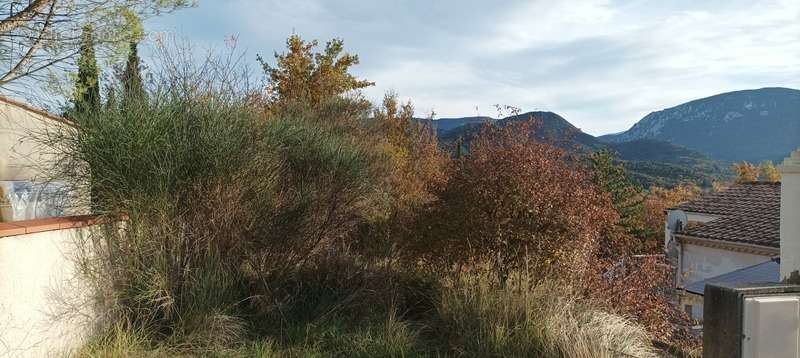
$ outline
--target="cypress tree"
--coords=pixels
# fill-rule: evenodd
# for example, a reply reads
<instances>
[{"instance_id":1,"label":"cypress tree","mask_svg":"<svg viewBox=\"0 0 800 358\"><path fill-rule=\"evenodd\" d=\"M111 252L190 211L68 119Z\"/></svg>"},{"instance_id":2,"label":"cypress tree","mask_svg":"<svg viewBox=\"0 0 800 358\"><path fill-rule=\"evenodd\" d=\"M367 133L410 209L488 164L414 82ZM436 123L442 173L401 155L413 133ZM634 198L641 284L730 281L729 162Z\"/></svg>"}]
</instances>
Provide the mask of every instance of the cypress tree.
<instances>
[{"instance_id":1,"label":"cypress tree","mask_svg":"<svg viewBox=\"0 0 800 358\"><path fill-rule=\"evenodd\" d=\"M95 43L92 25L87 24L83 28L80 45L80 53L78 63L78 77L75 86L74 98L75 112L82 113L100 110L99 68L97 64L94 45Z\"/></svg>"},{"instance_id":2,"label":"cypress tree","mask_svg":"<svg viewBox=\"0 0 800 358\"><path fill-rule=\"evenodd\" d=\"M112 110L117 107L116 98L116 93L115 89L113 85L108 85L107 88L106 98L105 109L108 110Z\"/></svg>"},{"instance_id":3,"label":"cypress tree","mask_svg":"<svg viewBox=\"0 0 800 358\"><path fill-rule=\"evenodd\" d=\"M132 100L135 101L142 101L145 97L145 92L141 74L141 61L138 55L138 42L130 42L130 48L125 68L121 78L123 93L123 101L127 102Z\"/></svg>"}]
</instances>

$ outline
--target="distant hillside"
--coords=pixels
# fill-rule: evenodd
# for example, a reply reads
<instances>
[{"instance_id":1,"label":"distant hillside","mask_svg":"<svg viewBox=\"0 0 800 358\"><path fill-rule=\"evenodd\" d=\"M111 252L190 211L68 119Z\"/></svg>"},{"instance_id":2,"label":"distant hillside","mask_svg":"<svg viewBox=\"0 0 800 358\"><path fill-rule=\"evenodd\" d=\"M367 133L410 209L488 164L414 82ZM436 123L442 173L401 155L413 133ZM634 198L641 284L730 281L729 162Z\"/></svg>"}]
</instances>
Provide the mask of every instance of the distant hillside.
<instances>
[{"instance_id":1,"label":"distant hillside","mask_svg":"<svg viewBox=\"0 0 800 358\"><path fill-rule=\"evenodd\" d=\"M785 88L764 88L755 90L747 90L725 93L693 101L660 111L650 113L625 132L598 137L604 142L615 143L644 139L655 139L681 145L703 153L715 159L734 161L746 160L756 162L767 159L778 160L800 146L800 90Z\"/></svg>"},{"instance_id":2,"label":"distant hillside","mask_svg":"<svg viewBox=\"0 0 800 358\"><path fill-rule=\"evenodd\" d=\"M535 111L501 119L497 123L504 125L513 121L524 121L533 118L541 122L534 132L537 138L568 147L577 145L580 148L593 150L602 148L604 144L593 136L583 132L561 116L555 113L547 111Z\"/></svg>"},{"instance_id":3,"label":"distant hillside","mask_svg":"<svg viewBox=\"0 0 800 358\"><path fill-rule=\"evenodd\" d=\"M607 143L608 147L617 153L622 158L629 160L650 160L677 163L691 162L699 158L707 158L702 153L677 145L664 141L647 139L616 143Z\"/></svg>"},{"instance_id":4,"label":"distant hillside","mask_svg":"<svg viewBox=\"0 0 800 358\"><path fill-rule=\"evenodd\" d=\"M618 143L605 143L590 135L583 132L556 113L536 111L504 118L498 120L482 117L451 118L447 120L445 126L439 125L436 130L440 140L445 146L451 146L461 137L468 147L471 138L480 131L481 126L485 123L490 122L503 126L515 121L527 120L533 118L541 122L530 133L539 139L567 149L587 154L602 149L611 149L625 166L632 180L647 188L653 185L672 187L683 182L691 181L703 186L710 186L713 181L722 179L730 175L729 164L711 160L701 153L681 146L658 140L640 140ZM460 122L460 126L446 127ZM439 121L434 120L432 125Z\"/></svg>"},{"instance_id":5,"label":"distant hillside","mask_svg":"<svg viewBox=\"0 0 800 358\"><path fill-rule=\"evenodd\" d=\"M481 126L488 121L496 123L497 125L504 126L512 122L528 120L532 118L540 122L533 129L532 134L538 138L563 147L568 148L578 147L582 149L599 149L606 145L590 135L583 132L558 114L552 112L538 111L525 113L496 120L490 118L479 121L473 121L446 131L442 131L440 126L438 132L441 140L448 142L452 142L456 140L460 137L467 141L479 132ZM460 120L471 120L477 117L468 117ZM452 123L460 119L449 119Z\"/></svg>"},{"instance_id":6,"label":"distant hillside","mask_svg":"<svg viewBox=\"0 0 800 358\"><path fill-rule=\"evenodd\" d=\"M490 123L496 121L492 117L481 116L479 117L473 117L451 118L444 118L428 121L432 126L438 133L443 133L462 126L472 124L480 124L489 122Z\"/></svg>"},{"instance_id":7,"label":"distant hillside","mask_svg":"<svg viewBox=\"0 0 800 358\"><path fill-rule=\"evenodd\" d=\"M609 143L608 147L617 154L623 163L632 180L645 187L649 187L653 185L671 187L686 182L693 182L701 186L709 187L715 181L729 179L732 175L729 163L710 159L701 153L681 146L662 141L645 139L619 143Z\"/></svg>"}]
</instances>

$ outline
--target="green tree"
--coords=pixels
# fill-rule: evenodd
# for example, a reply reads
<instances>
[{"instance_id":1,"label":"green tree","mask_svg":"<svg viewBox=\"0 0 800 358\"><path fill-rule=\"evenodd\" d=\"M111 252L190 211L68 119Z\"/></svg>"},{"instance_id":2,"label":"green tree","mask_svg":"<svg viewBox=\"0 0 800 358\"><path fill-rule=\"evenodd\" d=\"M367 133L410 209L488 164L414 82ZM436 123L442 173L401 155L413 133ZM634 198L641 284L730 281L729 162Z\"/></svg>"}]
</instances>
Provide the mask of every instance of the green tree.
<instances>
[{"instance_id":1,"label":"green tree","mask_svg":"<svg viewBox=\"0 0 800 358\"><path fill-rule=\"evenodd\" d=\"M94 47L95 43L93 26L87 24L83 27L83 31L81 37L80 56L78 62L78 73L74 91L74 104L76 113L83 113L95 111L100 109L100 99L99 70L96 59Z\"/></svg>"},{"instance_id":2,"label":"green tree","mask_svg":"<svg viewBox=\"0 0 800 358\"><path fill-rule=\"evenodd\" d=\"M82 43L82 39L72 34L79 34L84 24L92 24L96 34L103 34L102 39L95 44L98 48L98 55L105 59L115 58L125 51L130 40L141 38L144 32L142 20L181 8L194 5L196 1L190 0L32 0L30 1L4 1L2 7L5 11L0 16L0 37L11 40L0 42L0 50L3 54L4 67L0 67L0 87L25 78L43 81L52 79L50 68L72 68Z\"/></svg>"},{"instance_id":3,"label":"green tree","mask_svg":"<svg viewBox=\"0 0 800 358\"><path fill-rule=\"evenodd\" d=\"M296 101L314 105L318 104L329 98L373 85L375 83L357 78L349 72L349 68L359 63L358 56L344 52L343 41L339 39L334 39L326 43L324 51L320 52L314 51L318 44L316 40L307 42L297 35L292 35L287 40L286 44L288 52L280 54L275 53L276 65L271 65L260 55L256 56L267 76L268 84L266 98L268 107L287 102Z\"/></svg>"},{"instance_id":4,"label":"green tree","mask_svg":"<svg viewBox=\"0 0 800 358\"><path fill-rule=\"evenodd\" d=\"M615 242L627 242L632 245L627 249L636 250L641 250L642 246L635 243L635 238L644 239L646 235L646 229L644 223L644 207L643 194L641 188L630 181L622 164L615 163L615 156L609 150L602 150L591 154L590 159L590 165L592 169L592 178L595 184L603 191L609 194L612 203L620 218L616 224L616 228L610 235L624 236L627 240L615 240ZM604 248L610 250L613 248Z\"/></svg>"},{"instance_id":5,"label":"green tree","mask_svg":"<svg viewBox=\"0 0 800 358\"><path fill-rule=\"evenodd\" d=\"M112 110L116 108L117 104L116 91L114 86L112 85L108 85L106 91L105 111L106 110Z\"/></svg>"},{"instance_id":6,"label":"green tree","mask_svg":"<svg viewBox=\"0 0 800 358\"><path fill-rule=\"evenodd\" d=\"M123 94L123 101L141 101L145 99L145 92L141 72L141 61L138 55L138 42L131 42L125 69L121 75L121 79Z\"/></svg>"}]
</instances>

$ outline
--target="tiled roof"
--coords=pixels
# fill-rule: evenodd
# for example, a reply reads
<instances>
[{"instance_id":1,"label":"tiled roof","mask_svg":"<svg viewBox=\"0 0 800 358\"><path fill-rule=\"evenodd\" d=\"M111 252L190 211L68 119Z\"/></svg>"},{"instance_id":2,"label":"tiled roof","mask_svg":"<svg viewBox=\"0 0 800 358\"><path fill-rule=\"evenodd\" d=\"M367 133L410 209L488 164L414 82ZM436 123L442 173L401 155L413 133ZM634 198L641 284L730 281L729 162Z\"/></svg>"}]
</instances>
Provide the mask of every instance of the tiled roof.
<instances>
[{"instance_id":1,"label":"tiled roof","mask_svg":"<svg viewBox=\"0 0 800 358\"><path fill-rule=\"evenodd\" d=\"M674 208L689 212L708 214L720 216L719 218L703 224L689 227L682 234L695 237L760 245L777 248L780 244L780 183L770 182L737 183L724 191L706 194L695 200L680 205Z\"/></svg>"},{"instance_id":2,"label":"tiled roof","mask_svg":"<svg viewBox=\"0 0 800 358\"><path fill-rule=\"evenodd\" d=\"M683 211L716 215L742 215L752 213L757 213L764 210L773 211L777 214L780 208L780 182L747 182L735 184L723 191L705 194L695 200L678 205L675 209L679 209Z\"/></svg>"},{"instance_id":3,"label":"tiled roof","mask_svg":"<svg viewBox=\"0 0 800 358\"><path fill-rule=\"evenodd\" d=\"M685 289L688 292L699 295L704 295L704 289L706 284L729 283L756 283L779 282L779 276L780 266L778 260L773 259L765 262L706 279L689 284Z\"/></svg>"}]
</instances>

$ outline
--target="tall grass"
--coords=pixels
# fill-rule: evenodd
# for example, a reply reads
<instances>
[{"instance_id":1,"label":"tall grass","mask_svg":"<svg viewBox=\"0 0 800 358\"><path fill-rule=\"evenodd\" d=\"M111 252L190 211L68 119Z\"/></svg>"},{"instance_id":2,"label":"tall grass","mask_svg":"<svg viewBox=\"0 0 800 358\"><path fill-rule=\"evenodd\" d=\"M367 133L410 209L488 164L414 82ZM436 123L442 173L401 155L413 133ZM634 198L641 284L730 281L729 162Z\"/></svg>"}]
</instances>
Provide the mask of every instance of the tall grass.
<instances>
[{"instance_id":1,"label":"tall grass","mask_svg":"<svg viewBox=\"0 0 800 358\"><path fill-rule=\"evenodd\" d=\"M500 288L479 277L473 277L443 288L437 295L434 310L414 319L404 318L389 304L371 306L373 311L354 316L352 311L346 311L324 318L318 313L304 319L297 316L280 329L280 334L262 335L236 345L204 350L182 350L181 345L169 342L155 347L147 346L140 333L126 329L116 329L105 339L95 341L81 352L81 356L93 357L108 356L169 356L187 354L234 357L546 357L604 358L609 357L658 357L643 329L622 317L599 311L574 299L564 286L551 282L523 289ZM299 305L293 309L313 308L313 306Z\"/></svg>"},{"instance_id":2,"label":"tall grass","mask_svg":"<svg viewBox=\"0 0 800 358\"><path fill-rule=\"evenodd\" d=\"M599 311L575 299L567 286L550 281L541 283L534 287L499 288L480 276L464 279L451 289L444 291L438 303L434 329L442 335L440 341L447 344L447 350L461 355L477 357L656 357L655 353L643 328L621 317Z\"/></svg>"},{"instance_id":3,"label":"tall grass","mask_svg":"<svg viewBox=\"0 0 800 358\"><path fill-rule=\"evenodd\" d=\"M68 182L78 198L103 219L77 246L83 249L76 259L83 277L97 294L93 303L105 330L120 338L121 323L137 341L161 348L163 341L181 350L196 351L229 347L245 340L254 323L249 318L280 307L298 288L299 281L290 279L297 272L318 266L319 260L338 252L369 206L364 204L373 185L371 175L372 155L355 138L330 129L334 126L319 119L320 112L300 109L273 114L268 118L248 103L246 94L233 92L229 86L208 85L208 78L229 78L224 67L206 64L194 72L181 68L178 77L165 76L151 86L146 100L125 101L101 111L79 114L75 125L38 134L43 144L58 155L52 176Z\"/></svg>"}]
</instances>

